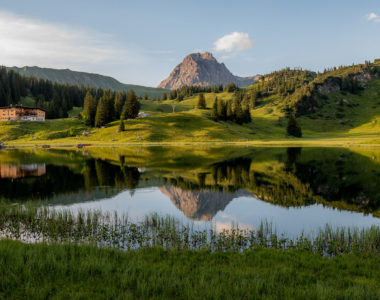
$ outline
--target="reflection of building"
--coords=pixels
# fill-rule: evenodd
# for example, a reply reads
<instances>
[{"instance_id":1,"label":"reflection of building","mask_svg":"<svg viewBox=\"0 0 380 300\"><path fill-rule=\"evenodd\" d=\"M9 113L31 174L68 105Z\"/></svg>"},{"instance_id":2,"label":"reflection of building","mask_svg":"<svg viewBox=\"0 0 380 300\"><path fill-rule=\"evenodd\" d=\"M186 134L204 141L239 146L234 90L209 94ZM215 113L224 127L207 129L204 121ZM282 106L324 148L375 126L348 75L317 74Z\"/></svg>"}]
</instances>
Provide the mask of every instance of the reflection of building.
<instances>
[{"instance_id":1,"label":"reflection of building","mask_svg":"<svg viewBox=\"0 0 380 300\"><path fill-rule=\"evenodd\" d=\"M31 164L17 165L13 165L1 164L0 167L0 178L12 178L12 179L28 177L36 177L44 175L46 172L46 165L44 164Z\"/></svg>"},{"instance_id":2,"label":"reflection of building","mask_svg":"<svg viewBox=\"0 0 380 300\"><path fill-rule=\"evenodd\" d=\"M0 107L0 121L45 121L45 112L44 110L39 108L25 107L21 105L15 105L13 106L11 105L7 107Z\"/></svg>"}]
</instances>

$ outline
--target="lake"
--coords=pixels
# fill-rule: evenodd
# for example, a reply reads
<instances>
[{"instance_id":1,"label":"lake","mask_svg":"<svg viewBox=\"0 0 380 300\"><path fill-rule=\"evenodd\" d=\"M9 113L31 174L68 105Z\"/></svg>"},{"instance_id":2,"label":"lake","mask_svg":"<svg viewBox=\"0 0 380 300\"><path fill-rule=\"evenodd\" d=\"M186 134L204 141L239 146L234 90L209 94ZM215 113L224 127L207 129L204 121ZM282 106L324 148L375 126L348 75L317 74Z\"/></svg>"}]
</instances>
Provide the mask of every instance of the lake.
<instances>
[{"instance_id":1,"label":"lake","mask_svg":"<svg viewBox=\"0 0 380 300\"><path fill-rule=\"evenodd\" d=\"M168 147L90 148L75 150L37 149L5 149L0 151L0 185L1 197L16 203L32 202L37 205L54 207L58 209L115 211L126 213L133 219L138 220L151 213L169 215L203 228L213 226L218 232L237 225L241 228L255 229L263 222L270 222L277 232L292 236L313 232L326 225L352 227L367 227L380 224L380 149L364 148L347 149L343 148L306 148L210 147L195 145L190 147Z\"/></svg>"}]
</instances>

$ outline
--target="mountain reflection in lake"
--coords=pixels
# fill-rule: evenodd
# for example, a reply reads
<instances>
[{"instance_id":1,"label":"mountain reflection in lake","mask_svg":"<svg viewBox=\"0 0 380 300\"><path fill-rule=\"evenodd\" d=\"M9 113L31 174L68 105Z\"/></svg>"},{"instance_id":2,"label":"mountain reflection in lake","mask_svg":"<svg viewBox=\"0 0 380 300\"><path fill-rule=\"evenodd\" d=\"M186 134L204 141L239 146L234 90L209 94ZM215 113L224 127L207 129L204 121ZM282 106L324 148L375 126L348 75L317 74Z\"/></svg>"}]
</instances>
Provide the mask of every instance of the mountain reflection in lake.
<instances>
[{"instance_id":1,"label":"mountain reflection in lake","mask_svg":"<svg viewBox=\"0 0 380 300\"><path fill-rule=\"evenodd\" d=\"M75 209L94 209L126 211L131 217L136 219L155 212L193 221L201 226L211 222L219 231L233 224L255 229L263 219L272 222L279 232L294 234L317 229L327 223L338 226L367 226L380 223L380 191L376 185L380 178L380 149L292 148L213 148L199 147L195 150L191 148L144 147L140 148L88 148L86 152L36 149L30 150L1 150L0 155L0 189L2 197L15 202L42 201L47 205Z\"/></svg>"}]
</instances>

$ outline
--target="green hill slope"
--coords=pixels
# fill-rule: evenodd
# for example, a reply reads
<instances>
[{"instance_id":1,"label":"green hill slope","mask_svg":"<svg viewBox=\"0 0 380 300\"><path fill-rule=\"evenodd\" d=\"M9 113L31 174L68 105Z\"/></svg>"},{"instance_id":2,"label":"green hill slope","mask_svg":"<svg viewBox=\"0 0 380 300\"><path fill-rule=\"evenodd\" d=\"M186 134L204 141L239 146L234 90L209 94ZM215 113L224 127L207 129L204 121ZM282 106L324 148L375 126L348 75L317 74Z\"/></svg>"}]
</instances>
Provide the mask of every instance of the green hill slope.
<instances>
[{"instance_id":1,"label":"green hill slope","mask_svg":"<svg viewBox=\"0 0 380 300\"><path fill-rule=\"evenodd\" d=\"M111 89L117 91L126 91L133 89L137 95L141 96L145 93L151 97L160 97L162 93L168 91L164 89L127 84L122 83L111 77L97 74L73 71L68 69L56 69L24 66L23 68L13 67L8 67L7 70L12 70L28 77L31 76L64 84L86 86L107 89Z\"/></svg>"},{"instance_id":2,"label":"green hill slope","mask_svg":"<svg viewBox=\"0 0 380 300\"><path fill-rule=\"evenodd\" d=\"M125 132L118 132L119 121L112 122L105 128L86 128L81 121L74 118L48 121L42 124L20 123L0 123L0 140L12 144L29 144L74 145L78 143L101 144L150 143L240 143L288 145L326 145L343 146L356 144L365 145L380 144L380 61L376 59L375 63L336 68L320 74L299 70L284 70L264 76L262 80L237 92L205 93L206 109L197 109L198 94L186 97L182 101L174 100L159 101L145 100L141 101L141 110L149 114L148 118L141 118L125 121ZM240 125L230 121L213 121L210 116L215 97L223 101L232 101L239 97L243 106L251 105L252 94L255 98L255 105L251 107L252 122ZM286 134L287 117L289 110L296 110L303 134L301 139L291 137ZM85 136L81 135L85 131L89 132ZM76 116L81 108L77 109Z\"/></svg>"}]
</instances>

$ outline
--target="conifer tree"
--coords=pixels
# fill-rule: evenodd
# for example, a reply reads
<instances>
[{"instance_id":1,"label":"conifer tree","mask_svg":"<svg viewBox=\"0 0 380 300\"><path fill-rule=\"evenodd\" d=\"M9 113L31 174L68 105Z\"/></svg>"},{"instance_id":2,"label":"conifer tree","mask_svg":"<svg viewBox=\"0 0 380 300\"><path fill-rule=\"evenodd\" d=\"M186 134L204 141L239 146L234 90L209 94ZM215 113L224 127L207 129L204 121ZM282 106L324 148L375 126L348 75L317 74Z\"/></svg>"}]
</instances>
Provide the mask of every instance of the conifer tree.
<instances>
[{"instance_id":1,"label":"conifer tree","mask_svg":"<svg viewBox=\"0 0 380 300\"><path fill-rule=\"evenodd\" d=\"M95 122L95 118L97 109L97 101L90 91L88 91L84 99L83 118L86 125L89 126L94 126Z\"/></svg>"},{"instance_id":2,"label":"conifer tree","mask_svg":"<svg viewBox=\"0 0 380 300\"><path fill-rule=\"evenodd\" d=\"M123 107L125 103L126 98L126 94L123 90L123 92L119 92L115 93L114 108L114 112L116 120L117 119L119 119L121 115Z\"/></svg>"},{"instance_id":3,"label":"conifer tree","mask_svg":"<svg viewBox=\"0 0 380 300\"><path fill-rule=\"evenodd\" d=\"M252 120L250 110L248 105L243 111L243 123L248 123L252 122Z\"/></svg>"},{"instance_id":4,"label":"conifer tree","mask_svg":"<svg viewBox=\"0 0 380 300\"><path fill-rule=\"evenodd\" d=\"M161 95L161 99L162 101L167 100L167 95L168 94L164 93Z\"/></svg>"},{"instance_id":5,"label":"conifer tree","mask_svg":"<svg viewBox=\"0 0 380 300\"><path fill-rule=\"evenodd\" d=\"M115 108L114 94L112 90L110 89L108 90L104 90L103 97L102 97L104 101L105 105L106 113L106 123L108 123L114 120L115 120L115 115L114 106Z\"/></svg>"},{"instance_id":6,"label":"conifer tree","mask_svg":"<svg viewBox=\"0 0 380 300\"><path fill-rule=\"evenodd\" d=\"M295 137L302 137L302 131L300 126L297 121L294 113L291 113L289 116L287 127L287 134Z\"/></svg>"},{"instance_id":7,"label":"conifer tree","mask_svg":"<svg viewBox=\"0 0 380 300\"><path fill-rule=\"evenodd\" d=\"M122 115L124 119L133 119L137 117L139 112L140 107L140 103L139 103L135 94L133 90L129 90L127 95L127 99L123 108L123 110Z\"/></svg>"},{"instance_id":8,"label":"conifer tree","mask_svg":"<svg viewBox=\"0 0 380 300\"><path fill-rule=\"evenodd\" d=\"M243 111L241 105L241 104L238 98L236 98L234 102L234 112L233 110L234 117L234 121L239 124L242 124L244 122L244 118Z\"/></svg>"},{"instance_id":9,"label":"conifer tree","mask_svg":"<svg viewBox=\"0 0 380 300\"><path fill-rule=\"evenodd\" d=\"M58 89L55 89L53 93L53 97L50 101L48 108L47 114L48 118L56 118L63 117L63 112L61 108L60 110L60 104L62 100L61 98L60 91L59 93Z\"/></svg>"},{"instance_id":10,"label":"conifer tree","mask_svg":"<svg viewBox=\"0 0 380 300\"><path fill-rule=\"evenodd\" d=\"M175 90L171 90L168 97L169 100L173 100L177 98L177 91Z\"/></svg>"},{"instance_id":11,"label":"conifer tree","mask_svg":"<svg viewBox=\"0 0 380 300\"><path fill-rule=\"evenodd\" d=\"M206 109L206 104L205 97L203 93L200 93L198 97L198 102L197 107L200 109Z\"/></svg>"},{"instance_id":12,"label":"conifer tree","mask_svg":"<svg viewBox=\"0 0 380 300\"><path fill-rule=\"evenodd\" d=\"M234 121L234 116L232 108L232 101L230 100L231 101L227 101L226 106L226 120L230 121Z\"/></svg>"},{"instance_id":13,"label":"conifer tree","mask_svg":"<svg viewBox=\"0 0 380 300\"><path fill-rule=\"evenodd\" d=\"M95 120L95 126L98 127L104 126L108 121L108 107L107 100L102 97L103 98L100 98L97 108Z\"/></svg>"},{"instance_id":14,"label":"conifer tree","mask_svg":"<svg viewBox=\"0 0 380 300\"><path fill-rule=\"evenodd\" d=\"M233 92L238 90L238 88L235 83L230 83L226 85L225 84L225 88L224 90L228 92Z\"/></svg>"},{"instance_id":15,"label":"conifer tree","mask_svg":"<svg viewBox=\"0 0 380 300\"><path fill-rule=\"evenodd\" d=\"M223 101L218 101L218 105L219 104L217 109L218 119L224 121L228 120L227 119L227 107L225 102Z\"/></svg>"},{"instance_id":16,"label":"conifer tree","mask_svg":"<svg viewBox=\"0 0 380 300\"><path fill-rule=\"evenodd\" d=\"M45 99L44 95L41 94L37 96L35 100L35 107L41 108L44 109L45 107Z\"/></svg>"},{"instance_id":17,"label":"conifer tree","mask_svg":"<svg viewBox=\"0 0 380 300\"><path fill-rule=\"evenodd\" d=\"M120 132L125 131L125 127L124 120L123 116L121 116L120 121L119 130Z\"/></svg>"},{"instance_id":18,"label":"conifer tree","mask_svg":"<svg viewBox=\"0 0 380 300\"><path fill-rule=\"evenodd\" d=\"M217 97L215 97L215 99L212 109L211 114L211 118L216 121L218 120L218 110L219 102Z\"/></svg>"},{"instance_id":19,"label":"conifer tree","mask_svg":"<svg viewBox=\"0 0 380 300\"><path fill-rule=\"evenodd\" d=\"M251 94L250 99L250 109L254 109L256 106L256 101L258 97L258 93L257 91L253 91Z\"/></svg>"}]
</instances>

